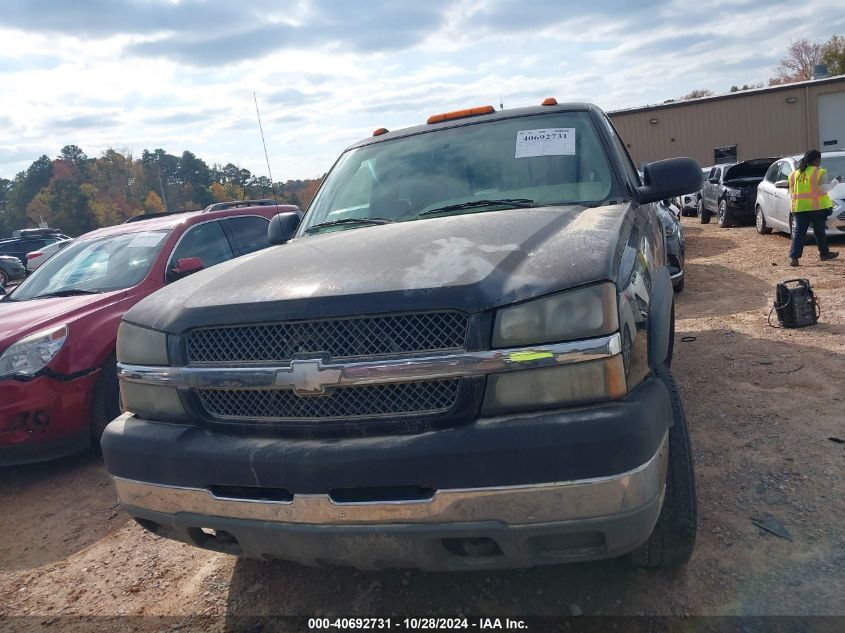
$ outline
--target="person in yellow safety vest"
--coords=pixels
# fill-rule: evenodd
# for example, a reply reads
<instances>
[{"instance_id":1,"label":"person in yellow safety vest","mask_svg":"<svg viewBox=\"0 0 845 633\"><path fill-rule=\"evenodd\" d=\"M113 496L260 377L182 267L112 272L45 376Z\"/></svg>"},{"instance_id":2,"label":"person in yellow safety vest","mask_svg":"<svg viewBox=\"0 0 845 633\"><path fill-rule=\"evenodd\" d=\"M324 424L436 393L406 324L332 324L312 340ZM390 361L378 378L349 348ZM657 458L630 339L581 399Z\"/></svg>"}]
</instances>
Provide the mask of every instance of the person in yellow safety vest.
<instances>
[{"instance_id":1,"label":"person in yellow safety vest","mask_svg":"<svg viewBox=\"0 0 845 633\"><path fill-rule=\"evenodd\" d=\"M826 261L838 257L839 253L829 250L826 237L826 219L832 212L833 203L827 193L838 184L838 180L828 181L826 170L820 167L821 153L817 150L813 149L806 152L800 161L797 169L791 173L788 180L791 200L791 211L793 215L793 229L789 257L791 266L798 266L809 226L812 225L821 260Z\"/></svg>"}]
</instances>

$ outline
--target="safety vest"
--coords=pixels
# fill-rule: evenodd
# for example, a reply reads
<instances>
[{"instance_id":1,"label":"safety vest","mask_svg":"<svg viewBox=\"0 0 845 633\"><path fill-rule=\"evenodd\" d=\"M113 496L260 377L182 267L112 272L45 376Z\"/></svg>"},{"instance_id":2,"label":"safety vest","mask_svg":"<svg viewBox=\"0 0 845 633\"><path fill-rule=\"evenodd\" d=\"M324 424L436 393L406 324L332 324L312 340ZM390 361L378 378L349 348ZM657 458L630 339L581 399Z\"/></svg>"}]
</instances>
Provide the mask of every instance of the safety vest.
<instances>
[{"instance_id":1,"label":"safety vest","mask_svg":"<svg viewBox=\"0 0 845 633\"><path fill-rule=\"evenodd\" d=\"M794 171L789 175L789 185L791 197L792 209L793 213L832 208L833 204L831 198L819 189L819 184L822 176L826 171L822 168L818 168L809 165L804 172Z\"/></svg>"}]
</instances>

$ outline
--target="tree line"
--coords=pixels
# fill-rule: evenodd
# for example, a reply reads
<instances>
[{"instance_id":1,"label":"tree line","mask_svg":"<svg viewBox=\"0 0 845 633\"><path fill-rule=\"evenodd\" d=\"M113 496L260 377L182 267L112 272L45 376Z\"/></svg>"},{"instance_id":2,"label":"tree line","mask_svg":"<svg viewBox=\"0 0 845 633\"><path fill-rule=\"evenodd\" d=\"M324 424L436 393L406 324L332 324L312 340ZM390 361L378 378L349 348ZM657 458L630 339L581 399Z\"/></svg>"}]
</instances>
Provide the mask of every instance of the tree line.
<instances>
[{"instance_id":1,"label":"tree line","mask_svg":"<svg viewBox=\"0 0 845 633\"><path fill-rule=\"evenodd\" d=\"M768 86L781 85L810 80L813 75L814 67L819 64L826 65L829 76L845 75L845 36L834 35L829 39L822 42L813 42L804 38L792 41L787 48L784 56L775 67L775 73L768 81ZM711 89L696 89L676 99L669 99L663 103L669 103L711 96L715 94ZM763 82L731 86L730 93L763 87Z\"/></svg>"},{"instance_id":2,"label":"tree line","mask_svg":"<svg viewBox=\"0 0 845 633\"><path fill-rule=\"evenodd\" d=\"M44 154L11 180L0 178L0 238L17 229L33 227L43 222L68 234L76 236L94 229L119 223L135 215L186 209L201 209L214 202L273 197L274 189L277 201L306 208L322 179L290 180L273 184L267 176L258 176L232 163L211 166L188 150L177 156L160 149L142 151L140 158L135 158L131 152L108 149L99 158L89 158L77 145L66 145L53 160Z\"/></svg>"}]
</instances>

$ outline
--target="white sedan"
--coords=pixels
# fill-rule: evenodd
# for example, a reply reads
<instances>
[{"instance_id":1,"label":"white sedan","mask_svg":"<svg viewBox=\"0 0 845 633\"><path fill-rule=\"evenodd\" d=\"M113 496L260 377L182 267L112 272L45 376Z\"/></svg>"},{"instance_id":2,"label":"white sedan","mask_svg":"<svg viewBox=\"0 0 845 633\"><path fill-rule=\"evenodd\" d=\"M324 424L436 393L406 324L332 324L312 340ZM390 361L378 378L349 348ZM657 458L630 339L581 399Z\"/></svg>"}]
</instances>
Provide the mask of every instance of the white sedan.
<instances>
[{"instance_id":1,"label":"white sedan","mask_svg":"<svg viewBox=\"0 0 845 633\"><path fill-rule=\"evenodd\" d=\"M762 234L767 234L775 230L792 234L792 219L788 180L789 175L795 170L802 156L798 155L780 159L771 165L763 181L758 185L755 210L757 231ZM828 217L826 234L830 236L845 235L845 182L835 187L829 193L834 205L832 214ZM821 167L825 168L829 179L839 178L840 184L845 173L845 151L822 152ZM812 227L807 234L812 235Z\"/></svg>"},{"instance_id":2,"label":"white sedan","mask_svg":"<svg viewBox=\"0 0 845 633\"><path fill-rule=\"evenodd\" d=\"M31 252L26 254L26 264L27 272L30 273L34 271L56 253L71 243L74 240L66 239L50 244L39 250Z\"/></svg>"}]
</instances>

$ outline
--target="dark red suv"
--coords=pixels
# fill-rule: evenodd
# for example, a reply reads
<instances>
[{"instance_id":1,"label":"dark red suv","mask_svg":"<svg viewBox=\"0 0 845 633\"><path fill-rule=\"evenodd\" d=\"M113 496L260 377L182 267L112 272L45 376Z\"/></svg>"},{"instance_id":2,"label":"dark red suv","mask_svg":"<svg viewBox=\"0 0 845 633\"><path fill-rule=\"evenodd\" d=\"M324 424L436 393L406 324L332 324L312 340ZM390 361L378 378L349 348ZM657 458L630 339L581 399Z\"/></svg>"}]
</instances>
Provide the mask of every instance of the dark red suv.
<instances>
[{"instance_id":1,"label":"dark red suv","mask_svg":"<svg viewBox=\"0 0 845 633\"><path fill-rule=\"evenodd\" d=\"M139 300L189 274L268 247L268 221L278 213L302 214L295 205L242 204L221 210L168 214L89 232L49 260L9 294L0 299L0 466L46 460L84 450L100 437L105 426L121 412L115 365L116 334L122 315Z\"/></svg>"}]
</instances>

